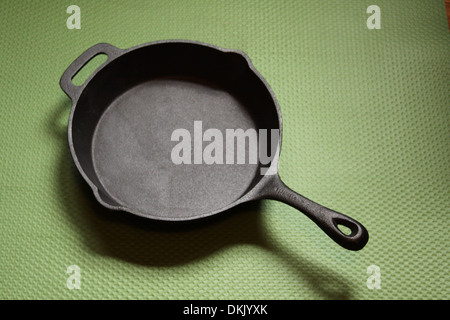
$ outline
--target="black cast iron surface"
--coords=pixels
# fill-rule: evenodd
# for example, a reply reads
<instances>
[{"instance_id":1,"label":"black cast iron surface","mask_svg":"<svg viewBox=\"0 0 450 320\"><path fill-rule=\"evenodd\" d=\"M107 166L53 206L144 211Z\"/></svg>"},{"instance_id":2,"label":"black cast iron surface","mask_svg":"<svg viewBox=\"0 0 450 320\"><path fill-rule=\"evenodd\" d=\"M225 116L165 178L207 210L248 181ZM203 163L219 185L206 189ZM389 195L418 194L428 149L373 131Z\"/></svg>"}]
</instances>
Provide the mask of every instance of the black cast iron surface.
<instances>
[{"instance_id":1,"label":"black cast iron surface","mask_svg":"<svg viewBox=\"0 0 450 320\"><path fill-rule=\"evenodd\" d=\"M107 208L126 211L140 216L161 220L190 220L217 214L244 202L259 199L274 199L292 206L303 212L336 242L347 249L358 250L364 247L368 240L368 232L360 223L349 217L322 206L293 191L282 182L277 172L278 160L281 144L282 119L279 106L271 89L244 53L193 41L171 40L150 43L123 50L105 43L97 44L86 51L70 65L61 78L61 87L72 100L72 107L68 128L69 145L75 163L82 176L91 187L98 201ZM280 134L276 147L276 151L271 163L270 175L261 175L262 164L203 164L177 165L171 161L170 150L173 146L171 135L175 128L192 128L194 121L202 121L203 128L215 128L224 132L228 128L279 130ZM83 66L98 54L107 54L108 60L92 74L82 86L73 86L72 79ZM350 233L346 234L339 229L338 224L350 228Z\"/></svg>"}]
</instances>

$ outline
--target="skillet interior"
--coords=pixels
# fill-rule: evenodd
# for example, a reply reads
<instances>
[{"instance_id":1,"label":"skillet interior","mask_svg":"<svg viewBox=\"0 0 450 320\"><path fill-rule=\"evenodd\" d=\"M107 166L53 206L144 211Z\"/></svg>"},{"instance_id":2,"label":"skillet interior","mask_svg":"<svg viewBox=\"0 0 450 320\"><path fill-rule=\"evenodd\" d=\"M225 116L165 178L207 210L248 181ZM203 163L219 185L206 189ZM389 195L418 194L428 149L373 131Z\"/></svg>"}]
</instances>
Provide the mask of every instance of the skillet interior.
<instances>
[{"instance_id":1,"label":"skillet interior","mask_svg":"<svg viewBox=\"0 0 450 320\"><path fill-rule=\"evenodd\" d=\"M103 201L113 206L121 206L134 213L154 218L168 220L193 219L228 206L245 194L261 177L259 164L186 164L176 165L171 160L171 150L178 142L170 140L173 131L180 128L187 129L191 134L193 147L194 131L194 121L202 121L203 132L210 128L220 129L223 135L225 145L225 129L279 129L278 115L272 96L265 85L249 66L247 60L239 53L221 51L211 47L189 43L161 43L147 46L132 50L112 61L96 74L82 92L73 115L72 126L72 138L75 157L86 176L98 189ZM202 142L204 147L210 142Z\"/></svg>"}]
</instances>

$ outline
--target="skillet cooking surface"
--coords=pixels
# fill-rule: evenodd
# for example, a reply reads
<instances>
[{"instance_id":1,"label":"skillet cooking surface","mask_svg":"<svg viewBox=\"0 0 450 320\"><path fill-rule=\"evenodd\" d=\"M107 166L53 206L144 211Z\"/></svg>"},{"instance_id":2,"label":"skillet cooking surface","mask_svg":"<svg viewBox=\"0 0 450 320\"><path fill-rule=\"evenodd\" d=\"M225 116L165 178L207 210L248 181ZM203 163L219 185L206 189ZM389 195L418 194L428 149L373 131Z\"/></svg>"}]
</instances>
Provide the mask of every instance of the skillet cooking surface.
<instances>
[{"instance_id":1,"label":"skillet cooking surface","mask_svg":"<svg viewBox=\"0 0 450 320\"><path fill-rule=\"evenodd\" d=\"M172 132L178 128L185 128L192 134L191 149L193 155L194 121L201 120L203 132L210 128L220 129L225 139L225 129L230 128L257 128L256 122L246 110L245 106L229 93L217 87L197 82L178 79L157 79L140 84L127 91L114 100L101 117L95 131L92 147L93 161L98 177L106 192L117 201L133 210L159 215L191 216L215 210L233 202L246 192L255 176L259 173L257 164L184 164L176 165L171 160L171 150L179 142L171 140ZM203 146L209 143L204 141Z\"/></svg>"}]
</instances>

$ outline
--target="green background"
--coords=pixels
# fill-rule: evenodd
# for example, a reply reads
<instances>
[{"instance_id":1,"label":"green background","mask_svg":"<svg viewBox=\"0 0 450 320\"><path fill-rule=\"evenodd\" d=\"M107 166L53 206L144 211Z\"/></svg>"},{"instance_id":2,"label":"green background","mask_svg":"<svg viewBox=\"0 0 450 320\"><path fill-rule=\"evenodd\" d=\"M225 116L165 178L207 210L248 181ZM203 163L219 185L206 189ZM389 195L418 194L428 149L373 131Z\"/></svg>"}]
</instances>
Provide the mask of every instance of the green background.
<instances>
[{"instance_id":1,"label":"green background","mask_svg":"<svg viewBox=\"0 0 450 320\"><path fill-rule=\"evenodd\" d=\"M445 299L449 299L450 131L450 38L443 1L118 1L0 1L1 50L0 99L0 299ZM360 252L350 252L338 246L304 215L274 200L244 206L203 222L172 226L102 209L96 202L75 168L68 149L66 130L71 102L59 87L59 78L71 62L90 46L105 41L123 49L161 39L192 39L246 52L273 89L280 103L284 122L283 145L280 161L280 175L288 186L317 202L350 215L365 225L370 233L369 244ZM66 9L71 3L81 7L81 30L68 30ZM381 30L368 30L366 8L373 3L381 8ZM366 284L369 265L378 265L381 271L381 290L369 290ZM70 264L81 267L81 290L69 290L66 286Z\"/></svg>"}]
</instances>

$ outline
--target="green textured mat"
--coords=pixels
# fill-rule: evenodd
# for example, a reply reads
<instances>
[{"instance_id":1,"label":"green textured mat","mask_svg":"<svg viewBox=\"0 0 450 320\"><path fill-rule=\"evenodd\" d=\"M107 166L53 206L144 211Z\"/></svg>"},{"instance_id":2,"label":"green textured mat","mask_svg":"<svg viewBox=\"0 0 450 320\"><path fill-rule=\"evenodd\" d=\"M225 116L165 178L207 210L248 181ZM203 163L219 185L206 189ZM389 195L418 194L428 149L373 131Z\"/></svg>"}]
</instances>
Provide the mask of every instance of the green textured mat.
<instances>
[{"instance_id":1,"label":"green textured mat","mask_svg":"<svg viewBox=\"0 0 450 320\"><path fill-rule=\"evenodd\" d=\"M450 131L450 38L443 1L195 1L75 1L81 9L81 30L68 30L66 24L68 2L54 1L0 1L1 42L0 103L0 299L314 299L449 299ZM369 244L360 252L350 252L338 246L304 215L281 203L267 201L243 207L203 223L174 228L103 209L96 203L76 170L69 153L66 132L70 101L59 87L59 78L70 63L87 48L99 42L107 42L122 48L162 39L192 39L246 52L273 89L280 103L284 122L280 174L287 185L317 202L352 216L366 226L370 233ZM366 8L374 3L381 7L381 30L368 30ZM70 290L66 284L70 264L81 268L81 288ZM381 289L369 289L367 268L373 264L380 268Z\"/></svg>"}]
</instances>

